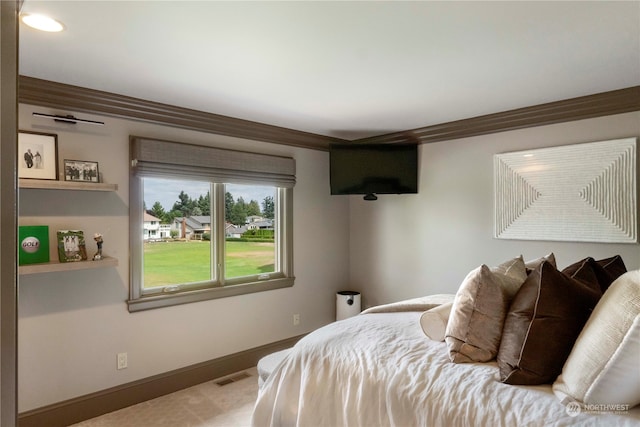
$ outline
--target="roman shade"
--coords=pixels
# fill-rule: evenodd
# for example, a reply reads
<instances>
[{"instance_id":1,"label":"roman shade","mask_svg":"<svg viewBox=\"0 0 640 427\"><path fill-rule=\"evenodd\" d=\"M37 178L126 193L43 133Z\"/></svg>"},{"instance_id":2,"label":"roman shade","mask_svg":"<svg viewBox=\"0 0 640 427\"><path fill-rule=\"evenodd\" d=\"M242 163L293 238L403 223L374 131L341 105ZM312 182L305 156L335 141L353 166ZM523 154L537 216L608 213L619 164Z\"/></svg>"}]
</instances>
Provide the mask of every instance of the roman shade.
<instances>
[{"instance_id":1,"label":"roman shade","mask_svg":"<svg viewBox=\"0 0 640 427\"><path fill-rule=\"evenodd\" d=\"M130 139L132 167L135 174L141 176L152 176L166 177L168 173L177 178L191 179L204 178L213 182L225 183L248 184L279 187L284 188L293 188L295 184L295 159L286 157L224 149L131 136Z\"/></svg>"}]
</instances>

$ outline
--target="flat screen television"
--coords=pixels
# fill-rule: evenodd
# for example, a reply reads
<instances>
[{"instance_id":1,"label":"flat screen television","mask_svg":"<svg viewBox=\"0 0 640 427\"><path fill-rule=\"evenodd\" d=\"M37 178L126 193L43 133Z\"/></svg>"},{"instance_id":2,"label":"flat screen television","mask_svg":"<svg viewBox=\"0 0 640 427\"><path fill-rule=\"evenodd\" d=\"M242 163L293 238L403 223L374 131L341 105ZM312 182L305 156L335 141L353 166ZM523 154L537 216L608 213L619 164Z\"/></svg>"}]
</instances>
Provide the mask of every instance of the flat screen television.
<instances>
[{"instance_id":1,"label":"flat screen television","mask_svg":"<svg viewBox=\"0 0 640 427\"><path fill-rule=\"evenodd\" d=\"M405 194L418 192L418 156L416 144L331 144L330 149L330 187L332 195L365 194L365 200L377 200L376 194Z\"/></svg>"}]
</instances>

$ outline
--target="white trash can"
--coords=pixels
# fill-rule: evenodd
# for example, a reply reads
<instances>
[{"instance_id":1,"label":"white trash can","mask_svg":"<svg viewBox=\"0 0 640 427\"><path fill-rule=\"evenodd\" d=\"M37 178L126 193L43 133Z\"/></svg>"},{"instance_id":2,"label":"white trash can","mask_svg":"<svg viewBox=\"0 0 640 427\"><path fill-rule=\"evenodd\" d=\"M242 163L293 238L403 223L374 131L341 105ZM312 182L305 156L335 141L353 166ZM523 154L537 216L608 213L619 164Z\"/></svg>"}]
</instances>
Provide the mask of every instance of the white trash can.
<instances>
[{"instance_id":1,"label":"white trash can","mask_svg":"<svg viewBox=\"0 0 640 427\"><path fill-rule=\"evenodd\" d=\"M336 293L336 320L342 320L356 315L360 313L361 309L361 296L359 292L349 291L341 291Z\"/></svg>"}]
</instances>

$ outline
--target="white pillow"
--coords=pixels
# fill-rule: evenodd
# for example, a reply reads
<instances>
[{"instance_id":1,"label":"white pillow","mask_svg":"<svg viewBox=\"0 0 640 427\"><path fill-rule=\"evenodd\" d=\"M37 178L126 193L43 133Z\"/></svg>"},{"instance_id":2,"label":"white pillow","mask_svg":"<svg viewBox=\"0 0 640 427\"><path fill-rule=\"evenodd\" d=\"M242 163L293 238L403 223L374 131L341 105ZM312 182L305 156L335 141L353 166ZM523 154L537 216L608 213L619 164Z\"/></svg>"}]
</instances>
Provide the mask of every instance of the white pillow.
<instances>
[{"instance_id":1,"label":"white pillow","mask_svg":"<svg viewBox=\"0 0 640 427\"><path fill-rule=\"evenodd\" d=\"M627 404L632 407L640 403L640 369L639 365L640 345L640 270L634 270L624 274L614 281L599 301L577 340L563 368L562 374L557 378L552 387L555 394L564 404L573 401L588 404Z\"/></svg>"},{"instance_id":2,"label":"white pillow","mask_svg":"<svg viewBox=\"0 0 640 427\"><path fill-rule=\"evenodd\" d=\"M420 324L426 336L430 339L436 341L444 341L446 328L453 302L450 302L431 309L426 311L421 315Z\"/></svg>"}]
</instances>

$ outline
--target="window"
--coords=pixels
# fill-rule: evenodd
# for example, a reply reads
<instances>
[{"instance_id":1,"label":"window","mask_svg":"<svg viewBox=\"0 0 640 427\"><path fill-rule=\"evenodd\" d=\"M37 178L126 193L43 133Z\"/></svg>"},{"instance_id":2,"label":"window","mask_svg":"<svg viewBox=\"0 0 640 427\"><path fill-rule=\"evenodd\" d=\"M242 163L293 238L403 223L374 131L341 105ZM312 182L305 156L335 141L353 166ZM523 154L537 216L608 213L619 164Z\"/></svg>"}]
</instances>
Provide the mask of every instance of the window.
<instances>
[{"instance_id":1,"label":"window","mask_svg":"<svg viewBox=\"0 0 640 427\"><path fill-rule=\"evenodd\" d=\"M131 275L129 312L275 289L293 285L292 232L292 202L295 167L294 159L131 137L132 171L130 182L130 209Z\"/></svg>"}]
</instances>

